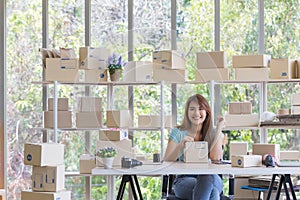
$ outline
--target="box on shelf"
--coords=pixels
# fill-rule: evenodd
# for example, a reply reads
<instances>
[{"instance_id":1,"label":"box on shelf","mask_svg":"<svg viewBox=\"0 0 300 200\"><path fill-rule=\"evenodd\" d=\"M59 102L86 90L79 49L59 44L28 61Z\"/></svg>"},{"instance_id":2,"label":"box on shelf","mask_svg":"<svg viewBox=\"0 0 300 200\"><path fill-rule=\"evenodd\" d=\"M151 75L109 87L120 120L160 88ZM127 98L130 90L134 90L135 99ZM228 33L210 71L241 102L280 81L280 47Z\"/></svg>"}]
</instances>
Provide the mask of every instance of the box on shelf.
<instances>
[{"instance_id":1,"label":"box on shelf","mask_svg":"<svg viewBox=\"0 0 300 200\"><path fill-rule=\"evenodd\" d=\"M57 111L57 127L60 128L72 128L72 112L70 111ZM54 111L44 111L44 128L54 128L54 118L53 120Z\"/></svg>"},{"instance_id":2,"label":"box on shelf","mask_svg":"<svg viewBox=\"0 0 300 200\"><path fill-rule=\"evenodd\" d=\"M129 110L107 110L106 113L106 126L109 128L127 128L132 126L132 121Z\"/></svg>"},{"instance_id":3,"label":"box on shelf","mask_svg":"<svg viewBox=\"0 0 300 200\"><path fill-rule=\"evenodd\" d=\"M100 97L84 96L86 97L81 97L79 98L78 109L79 112L98 112L103 110L102 107L102 98Z\"/></svg>"},{"instance_id":4,"label":"box on shelf","mask_svg":"<svg viewBox=\"0 0 300 200\"><path fill-rule=\"evenodd\" d=\"M154 51L153 54L153 63L161 64L167 69L180 69L184 70L185 68L185 60L183 54L178 51L174 50L163 50L161 51Z\"/></svg>"},{"instance_id":5,"label":"box on shelf","mask_svg":"<svg viewBox=\"0 0 300 200\"><path fill-rule=\"evenodd\" d=\"M232 155L231 158L231 166L234 167L251 167L262 166L262 156L260 155Z\"/></svg>"},{"instance_id":6,"label":"box on shelf","mask_svg":"<svg viewBox=\"0 0 300 200\"><path fill-rule=\"evenodd\" d=\"M32 171L32 190L35 191L42 191L55 192L63 190L65 187L65 165L57 165L55 166L42 166L44 167L38 166L33 166Z\"/></svg>"},{"instance_id":7,"label":"box on shelf","mask_svg":"<svg viewBox=\"0 0 300 200\"><path fill-rule=\"evenodd\" d=\"M36 144L32 143L26 143L24 146L24 163L25 165L44 166L63 165L64 163L64 146L63 144L51 143L40 143Z\"/></svg>"},{"instance_id":8,"label":"box on shelf","mask_svg":"<svg viewBox=\"0 0 300 200\"><path fill-rule=\"evenodd\" d=\"M79 76L78 59L69 59L51 58L47 58L46 60L45 79L47 81L52 81L71 82L78 82L79 80Z\"/></svg>"},{"instance_id":9,"label":"box on shelf","mask_svg":"<svg viewBox=\"0 0 300 200\"><path fill-rule=\"evenodd\" d=\"M270 55L261 54L259 55L240 55L232 56L233 69L234 68L242 68L257 67L259 68L268 67L268 64L270 59Z\"/></svg>"},{"instance_id":10,"label":"box on shelf","mask_svg":"<svg viewBox=\"0 0 300 200\"><path fill-rule=\"evenodd\" d=\"M212 80L218 81L222 81L229 80L229 69L227 68L218 68L214 69L196 69L196 81L206 82Z\"/></svg>"},{"instance_id":11,"label":"box on shelf","mask_svg":"<svg viewBox=\"0 0 300 200\"><path fill-rule=\"evenodd\" d=\"M287 58L280 58L278 59L271 59L270 62L270 78L273 79L286 79L297 78L295 75L295 60L294 60Z\"/></svg>"},{"instance_id":12,"label":"box on shelf","mask_svg":"<svg viewBox=\"0 0 300 200\"><path fill-rule=\"evenodd\" d=\"M115 129L117 130L111 129L107 129L109 130L100 130L99 133L99 138L100 140L111 141L118 141L126 139L128 139L128 130L126 129Z\"/></svg>"},{"instance_id":13,"label":"box on shelf","mask_svg":"<svg viewBox=\"0 0 300 200\"><path fill-rule=\"evenodd\" d=\"M300 93L294 93L293 95L292 93L291 100L291 105L294 106L300 106Z\"/></svg>"},{"instance_id":14,"label":"box on shelf","mask_svg":"<svg viewBox=\"0 0 300 200\"><path fill-rule=\"evenodd\" d=\"M21 200L71 200L71 191L67 191L51 192L40 192L26 191L22 191L21 194Z\"/></svg>"},{"instance_id":15,"label":"box on shelf","mask_svg":"<svg viewBox=\"0 0 300 200\"><path fill-rule=\"evenodd\" d=\"M80 156L80 160L79 167L80 174L91 174L92 170L92 169L96 167L96 163L95 156L90 154L84 154Z\"/></svg>"},{"instance_id":16,"label":"box on shelf","mask_svg":"<svg viewBox=\"0 0 300 200\"><path fill-rule=\"evenodd\" d=\"M238 127L244 126L253 127L258 127L258 114L225 114L225 125L229 127L235 126Z\"/></svg>"},{"instance_id":17,"label":"box on shelf","mask_svg":"<svg viewBox=\"0 0 300 200\"><path fill-rule=\"evenodd\" d=\"M107 82L108 78L108 71L105 69L91 69L87 70L84 70L84 76L85 74L84 81L84 82L89 83L94 83Z\"/></svg>"},{"instance_id":18,"label":"box on shelf","mask_svg":"<svg viewBox=\"0 0 300 200\"><path fill-rule=\"evenodd\" d=\"M263 155L269 154L273 156L276 160L280 160L280 145L278 144L266 144L254 143L252 147L252 154L255 155L260 155L265 156Z\"/></svg>"},{"instance_id":19,"label":"box on shelf","mask_svg":"<svg viewBox=\"0 0 300 200\"><path fill-rule=\"evenodd\" d=\"M252 106L251 102L229 102L228 105L228 113L231 114L251 114L252 112Z\"/></svg>"},{"instance_id":20,"label":"box on shelf","mask_svg":"<svg viewBox=\"0 0 300 200\"><path fill-rule=\"evenodd\" d=\"M96 48L85 46L87 47L80 47L79 52L79 58L80 68L83 69L102 69L106 68L106 62L111 53L110 54L110 50L105 48Z\"/></svg>"},{"instance_id":21,"label":"box on shelf","mask_svg":"<svg viewBox=\"0 0 300 200\"><path fill-rule=\"evenodd\" d=\"M235 74L235 80L244 81L265 81L269 80L269 68L234 68Z\"/></svg>"},{"instance_id":22,"label":"box on shelf","mask_svg":"<svg viewBox=\"0 0 300 200\"><path fill-rule=\"evenodd\" d=\"M101 128L103 123L102 118L103 120L103 112L77 112L76 115L76 127L79 128Z\"/></svg>"},{"instance_id":23,"label":"box on shelf","mask_svg":"<svg viewBox=\"0 0 300 200\"><path fill-rule=\"evenodd\" d=\"M166 69L164 65L154 64L153 67L153 80L154 82L158 82L163 80L166 82L184 82L188 80L187 74L187 70L183 69Z\"/></svg>"},{"instance_id":24,"label":"box on shelf","mask_svg":"<svg viewBox=\"0 0 300 200\"><path fill-rule=\"evenodd\" d=\"M161 119L160 115L139 115L138 118L138 127L141 128L160 128L161 126ZM166 114L165 119L164 127L168 128L172 128L172 116Z\"/></svg>"},{"instance_id":25,"label":"box on shelf","mask_svg":"<svg viewBox=\"0 0 300 200\"><path fill-rule=\"evenodd\" d=\"M300 152L297 150L287 150L285 151L280 151L280 160L299 160L300 158Z\"/></svg>"},{"instance_id":26,"label":"box on shelf","mask_svg":"<svg viewBox=\"0 0 300 200\"><path fill-rule=\"evenodd\" d=\"M69 109L68 98L57 98L57 110L60 111L68 111ZM55 98L48 98L48 111L53 111L54 99Z\"/></svg>"},{"instance_id":27,"label":"box on shelf","mask_svg":"<svg viewBox=\"0 0 300 200\"><path fill-rule=\"evenodd\" d=\"M184 152L184 162L191 163L199 163L208 164L208 146L207 142L203 141L199 141L201 142L187 142L185 143Z\"/></svg>"},{"instance_id":28,"label":"box on shelf","mask_svg":"<svg viewBox=\"0 0 300 200\"><path fill-rule=\"evenodd\" d=\"M231 142L230 145L230 154L229 152L230 159L232 155L247 155L248 153L248 142Z\"/></svg>"},{"instance_id":29,"label":"box on shelf","mask_svg":"<svg viewBox=\"0 0 300 200\"><path fill-rule=\"evenodd\" d=\"M197 59L197 68L200 69L209 69L214 68L212 69L219 68L226 68L227 66L227 57L225 52L223 51L214 51L212 52L198 52L196 53Z\"/></svg>"},{"instance_id":30,"label":"box on shelf","mask_svg":"<svg viewBox=\"0 0 300 200\"><path fill-rule=\"evenodd\" d=\"M131 61L126 64L123 71L123 81L128 82L150 82L152 81L153 63L148 61Z\"/></svg>"},{"instance_id":31,"label":"box on shelf","mask_svg":"<svg viewBox=\"0 0 300 200\"><path fill-rule=\"evenodd\" d=\"M292 106L291 110L291 114L295 115L299 115L300 113L300 106Z\"/></svg>"}]
</instances>

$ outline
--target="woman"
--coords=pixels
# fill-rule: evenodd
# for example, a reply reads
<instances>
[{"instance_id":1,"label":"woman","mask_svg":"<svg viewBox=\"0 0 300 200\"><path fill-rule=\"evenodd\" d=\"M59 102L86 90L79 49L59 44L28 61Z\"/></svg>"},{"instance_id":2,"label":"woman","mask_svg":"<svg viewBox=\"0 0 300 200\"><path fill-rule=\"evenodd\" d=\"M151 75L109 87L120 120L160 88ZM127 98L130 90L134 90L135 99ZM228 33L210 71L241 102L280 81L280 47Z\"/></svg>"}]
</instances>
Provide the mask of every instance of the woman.
<instances>
[{"instance_id":1,"label":"woman","mask_svg":"<svg viewBox=\"0 0 300 200\"><path fill-rule=\"evenodd\" d=\"M221 129L224 124L224 119L221 117L217 119L217 124L216 129L213 129L212 124L212 115L210 107L206 99L202 95L196 94L187 99L183 121L178 127L172 130L169 136L169 140L165 154L165 161L177 161L175 160L183 161L183 151L186 141L208 141L209 157L212 160L221 160L223 155L222 144L224 135L222 134ZM204 200L218 200L222 191L223 185L220 176L215 174L213 175L177 175L177 176L174 182L174 190L176 197L183 199Z\"/></svg>"}]
</instances>

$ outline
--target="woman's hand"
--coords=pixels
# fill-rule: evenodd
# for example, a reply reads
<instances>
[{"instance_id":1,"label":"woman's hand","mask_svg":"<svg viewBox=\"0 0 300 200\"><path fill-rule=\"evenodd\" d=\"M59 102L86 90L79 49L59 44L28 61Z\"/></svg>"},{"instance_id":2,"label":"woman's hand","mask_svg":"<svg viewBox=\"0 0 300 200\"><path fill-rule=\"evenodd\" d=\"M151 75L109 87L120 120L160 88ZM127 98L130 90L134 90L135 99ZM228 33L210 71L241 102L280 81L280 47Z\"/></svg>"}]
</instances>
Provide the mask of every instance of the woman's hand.
<instances>
[{"instance_id":1,"label":"woman's hand","mask_svg":"<svg viewBox=\"0 0 300 200\"><path fill-rule=\"evenodd\" d=\"M194 137L189 136L185 136L181 141L180 144L182 149L183 148L185 147L185 143L188 142L193 142L194 141Z\"/></svg>"},{"instance_id":2,"label":"woman's hand","mask_svg":"<svg viewBox=\"0 0 300 200\"><path fill-rule=\"evenodd\" d=\"M225 127L225 120L223 116L218 116L216 120L216 124L217 128L221 128L221 129Z\"/></svg>"}]
</instances>

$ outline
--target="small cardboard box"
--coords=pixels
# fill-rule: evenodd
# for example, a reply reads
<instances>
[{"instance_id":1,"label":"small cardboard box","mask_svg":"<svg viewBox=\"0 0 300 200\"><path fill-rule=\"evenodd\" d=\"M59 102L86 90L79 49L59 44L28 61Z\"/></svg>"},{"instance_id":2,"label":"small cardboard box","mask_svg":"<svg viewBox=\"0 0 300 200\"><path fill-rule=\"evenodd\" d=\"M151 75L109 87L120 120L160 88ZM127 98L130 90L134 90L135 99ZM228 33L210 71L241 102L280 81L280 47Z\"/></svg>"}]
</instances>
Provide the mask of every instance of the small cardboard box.
<instances>
[{"instance_id":1,"label":"small cardboard box","mask_svg":"<svg viewBox=\"0 0 300 200\"><path fill-rule=\"evenodd\" d=\"M55 166L42 166L44 167L37 166L33 166L32 171L32 190L35 191L40 191L55 192L63 190L65 187L65 165L57 165Z\"/></svg>"},{"instance_id":2,"label":"small cardboard box","mask_svg":"<svg viewBox=\"0 0 300 200\"><path fill-rule=\"evenodd\" d=\"M46 60L45 79L47 81L52 81L71 82L78 82L79 80L78 60L79 59L69 59L51 58L47 58Z\"/></svg>"},{"instance_id":3,"label":"small cardboard box","mask_svg":"<svg viewBox=\"0 0 300 200\"><path fill-rule=\"evenodd\" d=\"M219 68L223 68L227 67L227 57L225 52L223 51L214 51L212 52L199 52L196 54L197 58L197 68L200 69L209 69L214 68L212 69Z\"/></svg>"},{"instance_id":4,"label":"small cardboard box","mask_svg":"<svg viewBox=\"0 0 300 200\"><path fill-rule=\"evenodd\" d=\"M298 78L296 77L295 76L295 60L294 60L287 58L282 58L278 59L271 59L270 62L270 78L273 79L285 79Z\"/></svg>"},{"instance_id":5,"label":"small cardboard box","mask_svg":"<svg viewBox=\"0 0 300 200\"><path fill-rule=\"evenodd\" d=\"M300 106L300 93L294 93L293 95L292 93L291 101L291 105L294 106Z\"/></svg>"},{"instance_id":6,"label":"small cardboard box","mask_svg":"<svg viewBox=\"0 0 300 200\"><path fill-rule=\"evenodd\" d=\"M222 81L229 80L229 69L227 68L218 68L214 69L196 69L196 81L206 82L212 80L218 81Z\"/></svg>"},{"instance_id":7,"label":"small cardboard box","mask_svg":"<svg viewBox=\"0 0 300 200\"><path fill-rule=\"evenodd\" d=\"M260 155L232 155L231 158L231 166L234 167L243 167L241 168L249 167L253 167L262 166L262 156Z\"/></svg>"},{"instance_id":8,"label":"small cardboard box","mask_svg":"<svg viewBox=\"0 0 300 200\"><path fill-rule=\"evenodd\" d=\"M270 59L270 55L260 54L262 55L240 55L232 56L233 69L234 68L246 68L257 67L259 68L268 67L268 64Z\"/></svg>"},{"instance_id":9,"label":"small cardboard box","mask_svg":"<svg viewBox=\"0 0 300 200\"><path fill-rule=\"evenodd\" d=\"M109 128L127 128L132 126L132 121L129 110L107 110L106 115L106 126Z\"/></svg>"},{"instance_id":10,"label":"small cardboard box","mask_svg":"<svg viewBox=\"0 0 300 200\"><path fill-rule=\"evenodd\" d=\"M154 82L158 82L164 80L165 82L172 83L184 82L188 80L187 74L187 70L183 69L168 69L167 70L166 65L161 65L155 64L153 67L153 80Z\"/></svg>"},{"instance_id":11,"label":"small cardboard box","mask_svg":"<svg viewBox=\"0 0 300 200\"><path fill-rule=\"evenodd\" d=\"M225 117L225 125L229 127L235 126L237 127L246 126L250 127L254 127L258 126L258 114L227 114L223 117Z\"/></svg>"},{"instance_id":12,"label":"small cardboard box","mask_svg":"<svg viewBox=\"0 0 300 200\"><path fill-rule=\"evenodd\" d=\"M295 115L299 115L300 113L300 106L292 106L291 110L291 114Z\"/></svg>"},{"instance_id":13,"label":"small cardboard box","mask_svg":"<svg viewBox=\"0 0 300 200\"><path fill-rule=\"evenodd\" d=\"M21 200L71 200L71 191L67 191L51 192L41 192L25 191L21 191Z\"/></svg>"},{"instance_id":14,"label":"small cardboard box","mask_svg":"<svg viewBox=\"0 0 300 200\"><path fill-rule=\"evenodd\" d=\"M108 73L106 69L92 69L88 70L84 70L85 77L84 82L89 83L94 83L107 82L108 77Z\"/></svg>"},{"instance_id":15,"label":"small cardboard box","mask_svg":"<svg viewBox=\"0 0 300 200\"><path fill-rule=\"evenodd\" d=\"M241 186L245 186L249 185L248 180L251 176L235 176L234 179L234 200L257 200L258 198L259 193L258 191L250 190L241 189Z\"/></svg>"},{"instance_id":16,"label":"small cardboard box","mask_svg":"<svg viewBox=\"0 0 300 200\"><path fill-rule=\"evenodd\" d=\"M203 141L199 141L201 142L187 142L185 143L184 152L184 162L191 163L199 163L208 164L208 146L207 142Z\"/></svg>"},{"instance_id":17,"label":"small cardboard box","mask_svg":"<svg viewBox=\"0 0 300 200\"><path fill-rule=\"evenodd\" d=\"M233 155L247 155L248 151L248 142L231 142L230 145L230 155L229 155L231 159L232 154Z\"/></svg>"},{"instance_id":18,"label":"small cardboard box","mask_svg":"<svg viewBox=\"0 0 300 200\"><path fill-rule=\"evenodd\" d=\"M252 112L252 106L251 102L229 102L228 107L228 113L231 114L251 114Z\"/></svg>"},{"instance_id":19,"label":"small cardboard box","mask_svg":"<svg viewBox=\"0 0 300 200\"><path fill-rule=\"evenodd\" d=\"M69 109L68 98L57 98L57 110L60 111L68 111ZM53 111L54 99L55 98L48 98L48 111Z\"/></svg>"},{"instance_id":20,"label":"small cardboard box","mask_svg":"<svg viewBox=\"0 0 300 200\"><path fill-rule=\"evenodd\" d=\"M286 151L280 151L280 160L299 160L300 158L300 152L297 150L288 150Z\"/></svg>"},{"instance_id":21,"label":"small cardboard box","mask_svg":"<svg viewBox=\"0 0 300 200\"><path fill-rule=\"evenodd\" d=\"M120 141L126 139L128 139L128 130L126 129L121 129L115 130L111 129L113 130L103 130L99 131L99 138L100 140L111 141Z\"/></svg>"},{"instance_id":22,"label":"small cardboard box","mask_svg":"<svg viewBox=\"0 0 300 200\"><path fill-rule=\"evenodd\" d=\"M72 112L70 111L57 111L57 127L60 128L72 128ZM54 128L54 111L44 111L44 128Z\"/></svg>"},{"instance_id":23,"label":"small cardboard box","mask_svg":"<svg viewBox=\"0 0 300 200\"><path fill-rule=\"evenodd\" d=\"M236 68L234 69L235 73L235 80L246 81L265 81L269 80L269 68Z\"/></svg>"},{"instance_id":24,"label":"small cardboard box","mask_svg":"<svg viewBox=\"0 0 300 200\"><path fill-rule=\"evenodd\" d=\"M103 117L103 112L79 112L77 113L76 114L76 127L79 128L101 128L103 123L102 121Z\"/></svg>"},{"instance_id":25,"label":"small cardboard box","mask_svg":"<svg viewBox=\"0 0 300 200\"><path fill-rule=\"evenodd\" d=\"M265 156L263 155L269 154L273 156L276 160L280 160L280 145L278 144L264 144L254 143L252 147L252 154L255 155L260 155Z\"/></svg>"},{"instance_id":26,"label":"small cardboard box","mask_svg":"<svg viewBox=\"0 0 300 200\"><path fill-rule=\"evenodd\" d=\"M80 47L79 52L79 58L80 68L83 69L104 69L106 66L106 62L111 53L110 54L110 50L105 48L95 48L87 46L85 47Z\"/></svg>"},{"instance_id":27,"label":"small cardboard box","mask_svg":"<svg viewBox=\"0 0 300 200\"><path fill-rule=\"evenodd\" d=\"M128 82L150 82L152 81L153 63L148 61L133 61L127 63L124 68L123 79L123 81Z\"/></svg>"},{"instance_id":28,"label":"small cardboard box","mask_svg":"<svg viewBox=\"0 0 300 200\"><path fill-rule=\"evenodd\" d=\"M26 143L24 147L24 163L25 165L44 166L63 165L64 163L64 146L63 144L51 143L44 143L36 144Z\"/></svg>"},{"instance_id":29,"label":"small cardboard box","mask_svg":"<svg viewBox=\"0 0 300 200\"><path fill-rule=\"evenodd\" d=\"M160 128L161 126L161 119L160 115L139 115L138 118L138 127L141 128ZM171 128L172 126L172 116L168 115L166 117L165 115L165 120L164 127Z\"/></svg>"},{"instance_id":30,"label":"small cardboard box","mask_svg":"<svg viewBox=\"0 0 300 200\"><path fill-rule=\"evenodd\" d=\"M102 107L102 98L100 97L95 97L87 96L85 97L80 97L79 100L78 111L81 112L99 112L103 110Z\"/></svg>"},{"instance_id":31,"label":"small cardboard box","mask_svg":"<svg viewBox=\"0 0 300 200\"><path fill-rule=\"evenodd\" d=\"M185 68L185 60L183 54L178 51L174 50L164 50L160 51L154 51L153 54L153 63L161 64L165 66L166 69L180 69L184 70Z\"/></svg>"},{"instance_id":32,"label":"small cardboard box","mask_svg":"<svg viewBox=\"0 0 300 200\"><path fill-rule=\"evenodd\" d=\"M80 161L79 168L80 174L91 174L92 170L92 169L96 167L96 163L95 156L90 154L84 154L80 156Z\"/></svg>"}]
</instances>

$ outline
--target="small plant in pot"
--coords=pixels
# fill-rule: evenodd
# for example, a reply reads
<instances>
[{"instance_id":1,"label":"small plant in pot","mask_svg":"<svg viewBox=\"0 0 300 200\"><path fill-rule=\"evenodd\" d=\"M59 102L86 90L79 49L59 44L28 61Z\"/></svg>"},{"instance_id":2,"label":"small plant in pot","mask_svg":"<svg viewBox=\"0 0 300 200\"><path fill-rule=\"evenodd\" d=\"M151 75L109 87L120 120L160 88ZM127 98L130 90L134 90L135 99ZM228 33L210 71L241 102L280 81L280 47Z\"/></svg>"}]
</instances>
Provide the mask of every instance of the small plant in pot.
<instances>
[{"instance_id":1,"label":"small plant in pot","mask_svg":"<svg viewBox=\"0 0 300 200\"><path fill-rule=\"evenodd\" d=\"M109 72L111 81L119 81L122 70L126 63L122 61L122 56L115 53L112 54L112 55L108 57L107 63L107 67Z\"/></svg>"},{"instance_id":2,"label":"small plant in pot","mask_svg":"<svg viewBox=\"0 0 300 200\"><path fill-rule=\"evenodd\" d=\"M115 148L111 147L102 147L104 148L100 148L96 153L96 157L98 158L102 158L101 159L104 165L104 169L105 168L107 169L112 168L113 161L117 154L117 150Z\"/></svg>"}]
</instances>

